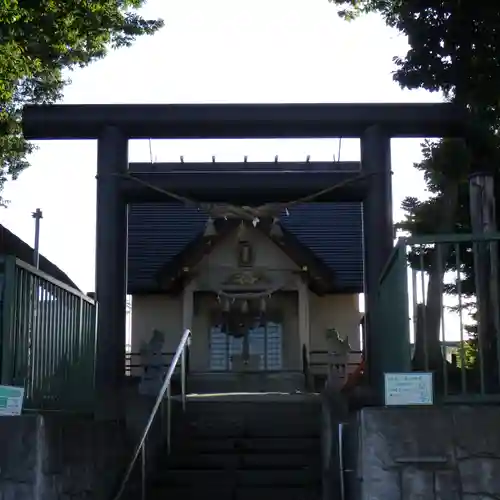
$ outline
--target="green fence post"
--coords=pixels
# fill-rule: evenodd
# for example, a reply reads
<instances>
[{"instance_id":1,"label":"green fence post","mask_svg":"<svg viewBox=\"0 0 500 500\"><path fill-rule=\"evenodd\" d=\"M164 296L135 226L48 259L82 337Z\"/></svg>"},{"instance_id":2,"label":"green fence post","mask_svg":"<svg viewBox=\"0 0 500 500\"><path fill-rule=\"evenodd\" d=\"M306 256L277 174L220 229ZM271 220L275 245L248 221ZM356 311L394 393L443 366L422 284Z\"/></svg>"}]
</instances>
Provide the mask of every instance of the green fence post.
<instances>
[{"instance_id":1,"label":"green fence post","mask_svg":"<svg viewBox=\"0 0 500 500\"><path fill-rule=\"evenodd\" d=\"M390 287L391 293L386 295L387 302L385 306L386 313L385 320L388 344L384 352L384 372L407 372L411 371L410 324L408 285L408 268L406 248L406 241L398 242L398 246L390 275L386 276L388 286Z\"/></svg>"},{"instance_id":2,"label":"green fence post","mask_svg":"<svg viewBox=\"0 0 500 500\"><path fill-rule=\"evenodd\" d=\"M2 385L8 385L12 384L14 369L14 355L15 341L13 327L14 327L15 299L16 288L17 284L16 279L16 259L12 256L2 256L1 261L0 291L1 323L0 341L1 353L0 380Z\"/></svg>"},{"instance_id":3,"label":"green fence post","mask_svg":"<svg viewBox=\"0 0 500 500\"><path fill-rule=\"evenodd\" d=\"M375 373L377 378L371 382L377 393L379 400L382 404L384 393L384 373L407 372L411 371L411 363L409 329L410 322L408 296L408 271L406 249L406 240L400 240L396 246L380 278L375 313L374 327L379 331L377 337L384 340L375 346L372 346L375 351L370 353L370 362L375 363L376 367Z\"/></svg>"}]
</instances>

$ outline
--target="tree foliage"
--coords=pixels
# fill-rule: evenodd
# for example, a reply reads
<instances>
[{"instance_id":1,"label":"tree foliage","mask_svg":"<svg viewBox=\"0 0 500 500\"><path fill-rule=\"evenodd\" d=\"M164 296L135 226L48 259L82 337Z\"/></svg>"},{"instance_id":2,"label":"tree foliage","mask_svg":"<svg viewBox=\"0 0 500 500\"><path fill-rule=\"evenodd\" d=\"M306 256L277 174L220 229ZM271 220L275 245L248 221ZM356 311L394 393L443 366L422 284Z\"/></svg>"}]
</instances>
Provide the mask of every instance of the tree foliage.
<instances>
[{"instance_id":1,"label":"tree foliage","mask_svg":"<svg viewBox=\"0 0 500 500\"><path fill-rule=\"evenodd\" d=\"M395 67L393 78L401 87L409 89L422 89L443 94L444 98L467 110L470 114L472 126L466 143L446 139L422 144L423 161L414 166L423 173L430 196L429 200L420 200L414 197L405 198L402 207L406 216L398 228L414 235L471 231L469 210L468 175L477 171L489 171L498 177L500 163L499 144L500 112L500 8L490 0L330 0L342 9L339 14L350 21L362 14L372 12L380 14L387 24L408 36L409 49L404 57L394 57ZM424 336L436 369L442 364L439 342L439 319L443 292L457 293L454 283L443 286L444 270L459 271L457 282L466 298L474 295L474 270L472 252L463 246L443 245L440 250L426 249L410 257L411 265L416 268L423 261L429 277L426 320L417 334L421 340Z\"/></svg>"},{"instance_id":2,"label":"tree foliage","mask_svg":"<svg viewBox=\"0 0 500 500\"><path fill-rule=\"evenodd\" d=\"M339 14L350 21L365 13L374 12L380 14L388 25L407 35L410 48L404 57L394 57L395 69L393 76L402 88L441 91L446 99L466 108L471 114L475 127L468 139L467 147L458 140L425 141L422 147L423 161L414 166L423 173L431 198L425 201L410 197L404 199L402 207L406 215L398 227L412 234L430 234L439 232L440 201L443 196L445 186L455 182L459 187L459 198L452 231L457 232L470 232L469 204L467 182L469 173L477 170L490 171L497 175L500 162L498 135L500 120L500 11L494 2L483 0L468 1L463 0L391 0L329 0L341 8ZM472 263L470 258L465 264L465 272L472 275ZM454 267L450 259L448 267Z\"/></svg>"},{"instance_id":3,"label":"tree foliage","mask_svg":"<svg viewBox=\"0 0 500 500\"><path fill-rule=\"evenodd\" d=\"M482 0L471 2L466 0L366 0L329 0L342 8L339 14L348 19L352 19L363 13L372 12L379 13L388 25L407 35L410 48L404 57L393 57L397 67L393 77L402 87L410 89L422 88L431 91L440 91L448 98L457 100L477 112L483 114L496 123L499 116L498 83L500 79L500 66L498 37L500 36L500 11L495 3Z\"/></svg>"},{"instance_id":4,"label":"tree foliage","mask_svg":"<svg viewBox=\"0 0 500 500\"><path fill-rule=\"evenodd\" d=\"M84 67L93 61L103 58L109 49L128 46L140 36L153 34L164 24L160 19L146 20L137 13L146 0L0 0L0 190L8 178L15 178L28 166L27 155L33 150L33 145L26 142L22 136L20 122L22 108L25 104L54 102L61 98L64 87L68 82L67 71L79 67Z\"/></svg>"}]
</instances>

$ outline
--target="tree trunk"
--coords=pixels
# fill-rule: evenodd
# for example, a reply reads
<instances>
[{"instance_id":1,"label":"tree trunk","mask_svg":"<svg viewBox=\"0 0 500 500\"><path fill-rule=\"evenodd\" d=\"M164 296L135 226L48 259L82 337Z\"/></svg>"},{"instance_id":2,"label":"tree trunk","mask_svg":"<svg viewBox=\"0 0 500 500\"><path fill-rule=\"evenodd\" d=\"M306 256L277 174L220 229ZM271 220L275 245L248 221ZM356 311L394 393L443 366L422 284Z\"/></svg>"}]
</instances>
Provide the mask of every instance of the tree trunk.
<instances>
[{"instance_id":1,"label":"tree trunk","mask_svg":"<svg viewBox=\"0 0 500 500\"><path fill-rule=\"evenodd\" d=\"M426 370L441 371L443 366L443 360L440 339L440 330L443 308L443 296L445 265L451 251L451 244L441 244L432 252L430 268L428 274L427 299L425 307L418 307L415 336L415 352L413 362L414 368ZM440 204L440 220L438 226L439 233L452 233L455 225L455 216L458 205L458 183L455 182L445 187Z\"/></svg>"},{"instance_id":2,"label":"tree trunk","mask_svg":"<svg viewBox=\"0 0 500 500\"><path fill-rule=\"evenodd\" d=\"M477 319L479 360L481 360L479 368L481 389L490 392L498 391L499 370L498 347L497 343L500 336L500 327L498 319L498 304L499 300L498 279L498 243L490 241L491 242L475 242L473 246L476 300L478 315ZM471 225L473 234L483 236L496 234L497 229L496 218L496 208L493 175L478 173L471 177L469 185Z\"/></svg>"}]
</instances>

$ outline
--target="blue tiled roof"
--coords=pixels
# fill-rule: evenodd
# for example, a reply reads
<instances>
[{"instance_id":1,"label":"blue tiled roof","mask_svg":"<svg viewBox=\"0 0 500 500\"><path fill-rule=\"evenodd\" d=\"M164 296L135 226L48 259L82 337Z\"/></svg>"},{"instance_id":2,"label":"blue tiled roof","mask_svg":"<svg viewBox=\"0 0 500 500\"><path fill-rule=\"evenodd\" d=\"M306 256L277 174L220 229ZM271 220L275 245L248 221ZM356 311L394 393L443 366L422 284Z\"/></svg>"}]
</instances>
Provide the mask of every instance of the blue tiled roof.
<instances>
[{"instance_id":1,"label":"blue tiled roof","mask_svg":"<svg viewBox=\"0 0 500 500\"><path fill-rule=\"evenodd\" d=\"M130 294L142 290L154 290L156 286L155 277L160 268L177 254L203 230L207 214L196 209L173 202L130 205L129 210L128 258L128 288ZM290 208L290 215L281 219L282 223L305 245L309 247L318 257L336 273L338 287L358 292L362 292L363 276L362 214L362 203L309 203Z\"/></svg>"},{"instance_id":2,"label":"blue tiled roof","mask_svg":"<svg viewBox=\"0 0 500 500\"><path fill-rule=\"evenodd\" d=\"M309 203L290 209L290 217L283 219L284 224L304 245L308 247L336 273L338 285L343 288L353 288L362 291L363 283L363 247L362 224L362 203Z\"/></svg>"}]
</instances>

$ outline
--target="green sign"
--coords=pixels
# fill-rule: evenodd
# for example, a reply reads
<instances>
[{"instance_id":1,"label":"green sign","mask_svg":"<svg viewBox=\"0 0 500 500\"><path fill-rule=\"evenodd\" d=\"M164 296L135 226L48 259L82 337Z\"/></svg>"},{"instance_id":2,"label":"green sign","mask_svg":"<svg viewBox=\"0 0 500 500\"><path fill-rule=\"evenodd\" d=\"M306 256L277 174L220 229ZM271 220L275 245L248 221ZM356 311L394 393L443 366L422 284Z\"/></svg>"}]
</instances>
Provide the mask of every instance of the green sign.
<instances>
[{"instance_id":1,"label":"green sign","mask_svg":"<svg viewBox=\"0 0 500 500\"><path fill-rule=\"evenodd\" d=\"M24 388L20 387L10 386L4 386L0 385L0 416L17 416L21 414L23 405L24 395Z\"/></svg>"},{"instance_id":2,"label":"green sign","mask_svg":"<svg viewBox=\"0 0 500 500\"><path fill-rule=\"evenodd\" d=\"M433 405L433 376L432 372L412 372L408 373L385 373L385 406L410 406Z\"/></svg>"}]
</instances>

